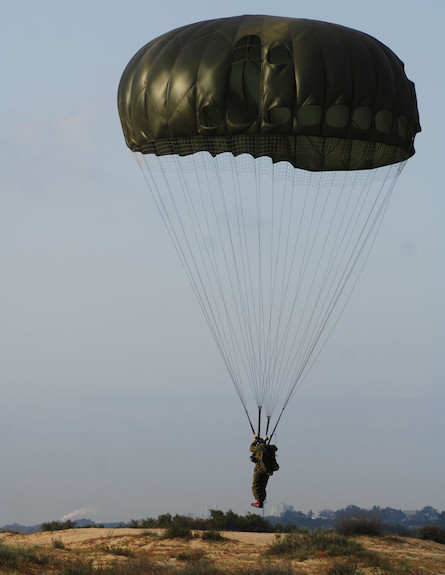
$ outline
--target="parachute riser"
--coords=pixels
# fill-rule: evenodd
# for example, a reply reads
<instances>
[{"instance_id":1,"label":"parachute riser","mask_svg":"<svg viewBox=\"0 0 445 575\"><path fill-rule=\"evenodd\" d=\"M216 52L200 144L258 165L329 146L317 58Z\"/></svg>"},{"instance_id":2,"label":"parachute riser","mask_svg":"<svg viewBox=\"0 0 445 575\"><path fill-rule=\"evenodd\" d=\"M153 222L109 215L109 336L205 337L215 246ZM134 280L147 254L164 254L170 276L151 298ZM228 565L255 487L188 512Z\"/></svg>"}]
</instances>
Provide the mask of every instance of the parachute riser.
<instances>
[{"instance_id":1,"label":"parachute riser","mask_svg":"<svg viewBox=\"0 0 445 575\"><path fill-rule=\"evenodd\" d=\"M245 412L249 423L253 434L255 434L255 430L250 417L248 412L246 408L245 407Z\"/></svg>"},{"instance_id":2,"label":"parachute riser","mask_svg":"<svg viewBox=\"0 0 445 575\"><path fill-rule=\"evenodd\" d=\"M268 436L268 440L267 443L269 444L271 442L272 438L276 431L278 425L280 421L284 411L285 407L284 406L279 416L271 434L269 438ZM269 421L268 424L269 426Z\"/></svg>"},{"instance_id":3,"label":"parachute riser","mask_svg":"<svg viewBox=\"0 0 445 575\"><path fill-rule=\"evenodd\" d=\"M262 406L258 406L258 425L257 438L261 437L261 422ZM268 435L270 424L270 419L271 417L272 416L268 415L266 416L267 420L265 436L266 438Z\"/></svg>"}]
</instances>

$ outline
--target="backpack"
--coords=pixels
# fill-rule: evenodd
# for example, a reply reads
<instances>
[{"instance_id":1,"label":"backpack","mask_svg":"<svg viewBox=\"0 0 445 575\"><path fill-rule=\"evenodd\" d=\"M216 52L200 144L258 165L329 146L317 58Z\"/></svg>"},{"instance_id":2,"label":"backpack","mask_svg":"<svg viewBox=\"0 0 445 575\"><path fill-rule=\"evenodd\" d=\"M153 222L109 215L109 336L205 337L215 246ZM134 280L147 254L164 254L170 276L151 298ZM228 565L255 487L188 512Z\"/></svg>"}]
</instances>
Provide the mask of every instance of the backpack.
<instances>
[{"instance_id":1,"label":"backpack","mask_svg":"<svg viewBox=\"0 0 445 575\"><path fill-rule=\"evenodd\" d=\"M262 459L267 471L270 475L275 471L279 470L279 466L276 460L275 453L277 450L276 446L272 445L266 445L263 454Z\"/></svg>"}]
</instances>

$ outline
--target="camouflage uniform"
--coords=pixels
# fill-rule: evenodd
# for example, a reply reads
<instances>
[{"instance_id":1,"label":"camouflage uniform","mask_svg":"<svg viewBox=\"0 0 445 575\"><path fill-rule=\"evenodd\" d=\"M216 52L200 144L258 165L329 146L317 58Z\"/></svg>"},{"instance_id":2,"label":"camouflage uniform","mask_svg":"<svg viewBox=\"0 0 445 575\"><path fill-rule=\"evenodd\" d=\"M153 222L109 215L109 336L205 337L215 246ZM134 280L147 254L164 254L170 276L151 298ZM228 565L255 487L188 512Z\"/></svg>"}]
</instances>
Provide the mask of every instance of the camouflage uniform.
<instances>
[{"instance_id":1,"label":"camouflage uniform","mask_svg":"<svg viewBox=\"0 0 445 575\"><path fill-rule=\"evenodd\" d=\"M253 442L250 447L252 454L251 459L255 464L252 487L252 491L254 498L262 503L266 498L266 488L269 478L279 467L275 460L275 452L277 451L277 447L273 445L267 445L264 443Z\"/></svg>"}]
</instances>

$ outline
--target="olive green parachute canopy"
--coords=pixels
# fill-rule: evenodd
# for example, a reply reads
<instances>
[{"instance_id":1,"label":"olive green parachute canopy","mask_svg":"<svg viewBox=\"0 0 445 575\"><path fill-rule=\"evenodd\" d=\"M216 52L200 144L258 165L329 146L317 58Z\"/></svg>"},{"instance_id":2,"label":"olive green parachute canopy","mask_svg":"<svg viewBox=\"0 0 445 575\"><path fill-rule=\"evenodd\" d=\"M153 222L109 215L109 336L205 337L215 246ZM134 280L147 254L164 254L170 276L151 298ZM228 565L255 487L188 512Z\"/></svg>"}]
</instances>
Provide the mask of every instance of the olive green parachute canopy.
<instances>
[{"instance_id":1,"label":"olive green parachute canopy","mask_svg":"<svg viewBox=\"0 0 445 575\"><path fill-rule=\"evenodd\" d=\"M119 112L126 141L131 151L160 155L187 155L204 150L213 155L228 151L235 155L247 153L254 157L269 156L273 162L286 161L297 167L309 170L344 170L373 168L406 160L414 154L413 140L420 128L414 85L405 75L403 64L391 50L369 35L338 25L319 21L268 16L247 15L195 23L169 32L148 43L130 61L121 79L118 94Z\"/></svg>"}]
</instances>

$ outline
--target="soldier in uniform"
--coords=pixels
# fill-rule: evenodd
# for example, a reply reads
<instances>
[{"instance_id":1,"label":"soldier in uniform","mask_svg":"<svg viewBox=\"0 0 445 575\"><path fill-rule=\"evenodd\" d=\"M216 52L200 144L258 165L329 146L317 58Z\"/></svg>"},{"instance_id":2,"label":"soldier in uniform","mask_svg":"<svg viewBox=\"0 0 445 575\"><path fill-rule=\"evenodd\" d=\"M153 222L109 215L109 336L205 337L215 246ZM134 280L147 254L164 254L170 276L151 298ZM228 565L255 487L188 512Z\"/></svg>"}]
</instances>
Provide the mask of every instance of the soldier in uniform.
<instances>
[{"instance_id":1,"label":"soldier in uniform","mask_svg":"<svg viewBox=\"0 0 445 575\"><path fill-rule=\"evenodd\" d=\"M276 446L267 444L267 436L263 439L254 434L254 440L250 446L250 451L252 452L251 459L255 464L252 487L252 492L256 501L251 504L253 507L262 508L266 497L266 487L270 476L280 468L275 458Z\"/></svg>"}]
</instances>

